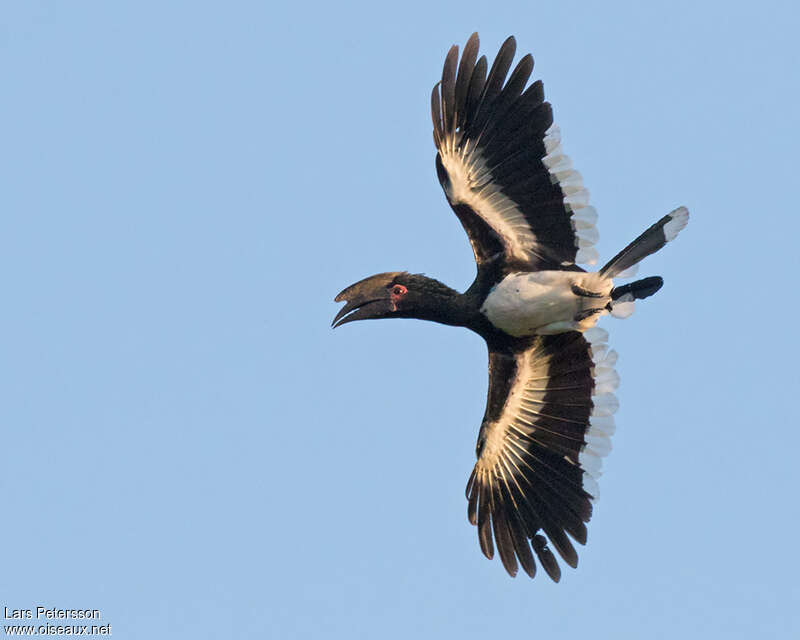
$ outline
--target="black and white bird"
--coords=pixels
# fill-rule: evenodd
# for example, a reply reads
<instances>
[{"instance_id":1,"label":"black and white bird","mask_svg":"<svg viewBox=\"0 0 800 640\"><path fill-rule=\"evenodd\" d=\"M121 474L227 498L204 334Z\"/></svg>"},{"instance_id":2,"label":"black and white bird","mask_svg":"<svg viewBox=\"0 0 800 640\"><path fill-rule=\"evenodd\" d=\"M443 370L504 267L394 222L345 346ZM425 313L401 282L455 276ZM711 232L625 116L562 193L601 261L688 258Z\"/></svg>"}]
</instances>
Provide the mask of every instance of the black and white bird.
<instances>
[{"instance_id":1,"label":"black and white bird","mask_svg":"<svg viewBox=\"0 0 800 640\"><path fill-rule=\"evenodd\" d=\"M469 237L477 265L477 277L464 294L423 275L404 272L381 273L355 283L334 298L347 303L334 318L333 325L374 318L417 318L470 329L486 339L489 355L489 386L487 404L476 447L477 462L467 484L468 518L477 527L480 549L491 559L496 548L507 572L514 577L520 565L533 578L537 559L551 579L558 581L562 572L550 546L573 568L579 560L572 542L585 543L603 457L610 452L617 401L616 353L607 349L607 332L594 325L605 314L624 318L632 313L634 300L649 297L663 285L659 276L615 286L614 278L630 277L639 262L675 238L688 222L688 210L681 206L659 220L596 272L587 272L577 264L592 265L597 259L596 209L588 205L588 193L562 148L559 128L553 124L551 105L545 101L541 80L528 85L534 59L526 54L508 76L516 46L513 36L505 40L489 70L486 56L478 57L478 35L471 35L460 59L457 45L446 56L441 81L435 85L431 99L437 175L447 198Z\"/></svg>"}]
</instances>

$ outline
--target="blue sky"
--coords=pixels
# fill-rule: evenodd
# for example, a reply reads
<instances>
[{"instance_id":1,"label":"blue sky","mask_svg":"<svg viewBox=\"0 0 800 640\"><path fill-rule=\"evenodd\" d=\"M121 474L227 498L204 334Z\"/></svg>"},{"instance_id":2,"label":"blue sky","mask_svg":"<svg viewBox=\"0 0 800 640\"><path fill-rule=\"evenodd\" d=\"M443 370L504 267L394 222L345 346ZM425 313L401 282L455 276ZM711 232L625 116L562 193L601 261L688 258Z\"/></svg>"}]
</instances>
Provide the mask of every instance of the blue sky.
<instances>
[{"instance_id":1,"label":"blue sky","mask_svg":"<svg viewBox=\"0 0 800 640\"><path fill-rule=\"evenodd\" d=\"M794 637L800 630L797 542L800 432L797 417L797 197L799 15L792 3L443 3L409 2L387 7L381 3L141 2L6 3L0 33L2 143L0 147L0 393L2 528L0 607L98 608L118 638L469 638L526 636L613 639ZM331 331L335 293L364 276L387 270L421 271L463 290L475 275L469 246L436 181L428 99L447 49L476 30L490 56L510 33L518 39L518 55L531 51L569 152L600 213L600 259L608 258L668 210L686 204L693 218L678 240L644 263L639 273L663 275L666 285L627 321L604 320L620 359L618 428L578 570L565 569L561 583L507 577L499 562L483 559L463 499L486 394L486 353L482 340L466 331L415 321L357 323Z\"/></svg>"}]
</instances>

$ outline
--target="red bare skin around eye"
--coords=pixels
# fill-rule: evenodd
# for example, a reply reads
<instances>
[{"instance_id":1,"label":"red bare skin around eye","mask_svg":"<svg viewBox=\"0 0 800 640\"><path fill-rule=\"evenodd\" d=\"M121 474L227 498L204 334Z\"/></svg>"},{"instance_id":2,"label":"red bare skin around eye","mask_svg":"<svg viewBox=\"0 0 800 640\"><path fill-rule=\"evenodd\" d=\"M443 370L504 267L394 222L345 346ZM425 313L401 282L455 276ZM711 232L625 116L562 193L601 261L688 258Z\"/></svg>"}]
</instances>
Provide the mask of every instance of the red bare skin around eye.
<instances>
[{"instance_id":1,"label":"red bare skin around eye","mask_svg":"<svg viewBox=\"0 0 800 640\"><path fill-rule=\"evenodd\" d=\"M392 311L397 311L397 303L401 298L407 294L407 288L402 285L393 285L390 295L390 299L392 304Z\"/></svg>"}]
</instances>

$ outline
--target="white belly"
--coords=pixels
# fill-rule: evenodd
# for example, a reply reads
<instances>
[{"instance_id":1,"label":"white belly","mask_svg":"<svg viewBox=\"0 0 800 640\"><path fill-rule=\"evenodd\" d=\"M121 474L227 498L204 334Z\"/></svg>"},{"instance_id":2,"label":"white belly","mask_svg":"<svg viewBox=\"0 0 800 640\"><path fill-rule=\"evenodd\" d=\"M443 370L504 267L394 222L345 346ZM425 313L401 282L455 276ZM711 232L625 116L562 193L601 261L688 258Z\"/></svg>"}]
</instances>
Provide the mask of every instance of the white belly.
<instances>
[{"instance_id":1,"label":"white belly","mask_svg":"<svg viewBox=\"0 0 800 640\"><path fill-rule=\"evenodd\" d=\"M552 334L575 330L583 331L592 326L605 311L591 315L579 321L575 317L592 309L605 309L613 283L610 279L604 278L595 273L560 271L542 271L531 273L514 273L507 276L488 295L481 309L493 325L509 334L517 337L538 334ZM602 294L602 297L577 296L572 290L573 285L590 292Z\"/></svg>"}]
</instances>

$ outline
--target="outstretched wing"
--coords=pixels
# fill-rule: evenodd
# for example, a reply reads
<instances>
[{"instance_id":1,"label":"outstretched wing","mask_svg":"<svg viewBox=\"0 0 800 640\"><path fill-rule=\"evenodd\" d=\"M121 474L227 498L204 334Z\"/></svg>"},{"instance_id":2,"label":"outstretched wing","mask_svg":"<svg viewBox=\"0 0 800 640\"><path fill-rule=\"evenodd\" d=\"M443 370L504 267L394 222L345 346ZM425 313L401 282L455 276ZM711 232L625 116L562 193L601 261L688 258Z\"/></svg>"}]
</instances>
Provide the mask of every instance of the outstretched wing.
<instances>
[{"instance_id":1,"label":"outstretched wing","mask_svg":"<svg viewBox=\"0 0 800 640\"><path fill-rule=\"evenodd\" d=\"M519 563L532 578L536 573L534 553L550 577L557 582L560 578L560 568L548 545L548 540L568 565L577 567L578 557L570 538L584 545L587 537L586 525L592 514L592 500L598 497L596 479L600 472L601 458L609 452L617 401L613 393L619 382L614 368L616 353L606 348L607 332L595 327L582 334L577 332L532 337L525 348L512 354L490 351L490 379L487 407L477 444L477 462L467 485L468 515L470 522L478 527L480 547L487 557L492 558L496 547L505 568L512 576L516 575Z\"/></svg>"},{"instance_id":2,"label":"outstretched wing","mask_svg":"<svg viewBox=\"0 0 800 640\"><path fill-rule=\"evenodd\" d=\"M486 56L477 59L479 41L476 33L468 40L459 64L457 45L451 48L445 60L441 82L434 87L431 100L434 140L438 150L436 165L439 179L448 200L469 236L480 272L490 267L505 272L510 270L575 269L575 263L594 264L598 255L592 246L597 239L595 210L588 205L588 191L583 187L580 174L572 169L570 159L562 152L559 128L552 124L552 108L545 100L541 80L525 88L533 68L533 59L529 54L522 58L506 82L516 47L514 37L507 38L487 75Z\"/></svg>"}]
</instances>

